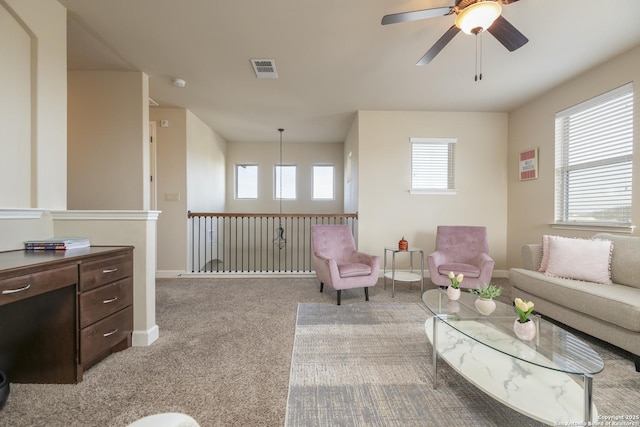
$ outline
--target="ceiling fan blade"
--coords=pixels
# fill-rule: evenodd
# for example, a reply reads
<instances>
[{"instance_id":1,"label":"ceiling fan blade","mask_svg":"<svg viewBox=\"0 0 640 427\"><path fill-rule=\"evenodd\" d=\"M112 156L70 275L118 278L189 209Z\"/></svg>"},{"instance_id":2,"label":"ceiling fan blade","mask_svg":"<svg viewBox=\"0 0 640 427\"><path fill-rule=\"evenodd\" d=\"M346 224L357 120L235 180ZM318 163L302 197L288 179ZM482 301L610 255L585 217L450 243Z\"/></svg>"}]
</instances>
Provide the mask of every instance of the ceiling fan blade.
<instances>
[{"instance_id":1,"label":"ceiling fan blade","mask_svg":"<svg viewBox=\"0 0 640 427\"><path fill-rule=\"evenodd\" d=\"M384 25L418 20L431 18L449 15L452 11L452 7L442 7L440 8L436 8L421 10L400 13L385 15L382 19L381 24Z\"/></svg>"},{"instance_id":2,"label":"ceiling fan blade","mask_svg":"<svg viewBox=\"0 0 640 427\"><path fill-rule=\"evenodd\" d=\"M453 38L460 30L457 26L453 25L440 38L436 42L425 54L417 63L416 65L425 65L431 62L435 57Z\"/></svg>"},{"instance_id":3,"label":"ceiling fan blade","mask_svg":"<svg viewBox=\"0 0 640 427\"><path fill-rule=\"evenodd\" d=\"M526 44L529 40L509 22L502 16L499 16L487 30L506 48L510 51L514 51Z\"/></svg>"}]
</instances>

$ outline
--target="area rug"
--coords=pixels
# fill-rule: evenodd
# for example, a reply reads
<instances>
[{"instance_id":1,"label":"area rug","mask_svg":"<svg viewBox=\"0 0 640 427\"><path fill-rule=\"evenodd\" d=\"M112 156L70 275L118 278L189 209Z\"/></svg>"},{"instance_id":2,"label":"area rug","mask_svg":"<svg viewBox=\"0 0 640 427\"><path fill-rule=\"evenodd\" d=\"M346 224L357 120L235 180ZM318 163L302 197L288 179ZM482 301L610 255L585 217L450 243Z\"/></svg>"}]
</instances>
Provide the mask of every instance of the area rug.
<instances>
[{"instance_id":1,"label":"area rug","mask_svg":"<svg viewBox=\"0 0 640 427\"><path fill-rule=\"evenodd\" d=\"M426 337L424 323L429 315L421 303L368 303L338 306L326 304L299 304L291 366L285 426L486 426L537 426L541 425L501 404L472 386L448 367L439 368L437 390L432 387L431 347Z\"/></svg>"}]
</instances>

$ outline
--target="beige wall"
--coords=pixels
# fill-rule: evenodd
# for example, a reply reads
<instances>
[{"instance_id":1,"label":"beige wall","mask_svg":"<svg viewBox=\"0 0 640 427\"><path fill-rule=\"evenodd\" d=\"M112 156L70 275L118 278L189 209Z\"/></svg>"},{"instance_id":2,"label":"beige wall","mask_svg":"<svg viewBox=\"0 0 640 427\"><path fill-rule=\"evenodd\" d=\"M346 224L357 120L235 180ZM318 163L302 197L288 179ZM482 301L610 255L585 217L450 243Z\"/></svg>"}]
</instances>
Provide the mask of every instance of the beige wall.
<instances>
[{"instance_id":1,"label":"beige wall","mask_svg":"<svg viewBox=\"0 0 640 427\"><path fill-rule=\"evenodd\" d=\"M343 153L344 163L344 174L343 178L344 192L344 206L345 212L355 213L358 212L358 179L359 175L358 158L359 136L359 112L355 116L344 143L344 149Z\"/></svg>"},{"instance_id":2,"label":"beige wall","mask_svg":"<svg viewBox=\"0 0 640 427\"><path fill-rule=\"evenodd\" d=\"M360 111L357 124L359 128L358 172L359 186L359 248L364 251L381 255L385 246L395 246L403 235L412 246L424 249L426 254L434 250L437 225L482 225L488 227L490 253L496 262L495 270L504 270L506 265L507 183L507 115L502 113L397 112L377 111ZM410 195L410 137L446 137L457 138L455 179L457 195ZM409 263L400 261L402 267Z\"/></svg>"},{"instance_id":3,"label":"beige wall","mask_svg":"<svg viewBox=\"0 0 640 427\"><path fill-rule=\"evenodd\" d=\"M554 151L555 113L634 80L635 102L635 128L632 217L632 223L636 225L640 224L640 174L636 168L640 163L640 132L640 46L565 83L515 110L509 114L508 193L508 266L513 267L521 266L520 250L523 244L539 242L543 234L554 234L578 237L592 236L597 231L591 230L582 231L550 228L554 218ZM518 156L522 150L539 147L539 179L525 181L518 181Z\"/></svg>"},{"instance_id":4,"label":"beige wall","mask_svg":"<svg viewBox=\"0 0 640 427\"><path fill-rule=\"evenodd\" d=\"M64 208L66 204L66 175L60 172L66 169L66 11L57 1L26 2L21 0L6 0L0 3L0 55L3 59L0 64L0 130L0 208Z\"/></svg>"},{"instance_id":5,"label":"beige wall","mask_svg":"<svg viewBox=\"0 0 640 427\"><path fill-rule=\"evenodd\" d=\"M150 120L156 121L156 159L157 209L162 212L158 219L158 243L157 260L158 270L167 270L186 271L186 231L187 192L186 149L186 110L175 108L150 108ZM166 200L168 194L177 194L181 197L176 201ZM160 120L168 120L168 127L160 127Z\"/></svg>"},{"instance_id":6,"label":"beige wall","mask_svg":"<svg viewBox=\"0 0 640 427\"><path fill-rule=\"evenodd\" d=\"M144 73L134 72L91 71L68 71L68 112L69 116L68 131L68 209L111 210L144 210L149 208L149 173L148 78Z\"/></svg>"},{"instance_id":7,"label":"beige wall","mask_svg":"<svg viewBox=\"0 0 640 427\"><path fill-rule=\"evenodd\" d=\"M50 216L40 211L47 208L62 209L66 207L66 144L66 10L56 1L27 2L20 0L5 0L0 2L0 67L0 151L0 250L22 249L24 240L53 236L53 224Z\"/></svg>"},{"instance_id":8,"label":"beige wall","mask_svg":"<svg viewBox=\"0 0 640 427\"><path fill-rule=\"evenodd\" d=\"M47 212L27 210L16 210L0 208L0 251L23 249L25 240L30 240L53 236L53 224L50 216Z\"/></svg>"},{"instance_id":9,"label":"beige wall","mask_svg":"<svg viewBox=\"0 0 640 427\"><path fill-rule=\"evenodd\" d=\"M150 108L150 119L157 122L157 189L158 209L162 212L158 221L158 270L168 275L189 271L189 260L190 236L186 211L199 212L207 212L224 211L225 169L226 141L202 122L198 117L188 110L177 108ZM179 200L173 200L167 196L179 194ZM159 125L164 119L168 122L167 128Z\"/></svg>"},{"instance_id":10,"label":"beige wall","mask_svg":"<svg viewBox=\"0 0 640 427\"><path fill-rule=\"evenodd\" d=\"M228 143L212 130L190 111L187 109L187 197L187 209L193 212L219 212L225 209L225 159Z\"/></svg>"},{"instance_id":11,"label":"beige wall","mask_svg":"<svg viewBox=\"0 0 640 427\"><path fill-rule=\"evenodd\" d=\"M287 143L285 135L284 139L282 160L284 164L295 164L297 168L297 200L282 200L282 213L342 213L344 198L342 185L344 165L344 145L340 143L308 143L303 144ZM280 203L274 197L274 166L280 161L279 138L277 142L269 143L247 143L235 142L228 145L227 155L226 188L226 198L227 212L242 213L248 212L267 213L279 213ZM235 165L243 163L258 164L259 178L257 200L236 200L234 188L235 184ZM312 200L312 166L316 164L333 164L335 168L335 180L336 190L334 200Z\"/></svg>"},{"instance_id":12,"label":"beige wall","mask_svg":"<svg viewBox=\"0 0 640 427\"><path fill-rule=\"evenodd\" d=\"M31 67L31 48L32 38L30 33L0 4L0 58L13 58L9 61L5 61L0 70L0 93L4 98L13 102L0 102L0 160L0 206L27 207L31 206Z\"/></svg>"}]
</instances>

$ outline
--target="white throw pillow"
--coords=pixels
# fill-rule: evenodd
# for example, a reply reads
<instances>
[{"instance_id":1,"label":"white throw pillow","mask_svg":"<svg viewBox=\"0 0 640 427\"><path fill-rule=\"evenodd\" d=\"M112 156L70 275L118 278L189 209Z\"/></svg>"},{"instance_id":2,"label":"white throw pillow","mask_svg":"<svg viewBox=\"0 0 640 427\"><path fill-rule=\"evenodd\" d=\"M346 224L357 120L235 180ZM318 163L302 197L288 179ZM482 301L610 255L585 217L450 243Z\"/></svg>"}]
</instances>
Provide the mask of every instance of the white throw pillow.
<instances>
[{"instance_id":1,"label":"white throw pillow","mask_svg":"<svg viewBox=\"0 0 640 427\"><path fill-rule=\"evenodd\" d=\"M606 284L611 284L610 264L613 245L612 241L601 239L589 239L569 238L557 236L549 236L549 256L547 268L545 274L551 276L573 279Z\"/></svg>"}]
</instances>

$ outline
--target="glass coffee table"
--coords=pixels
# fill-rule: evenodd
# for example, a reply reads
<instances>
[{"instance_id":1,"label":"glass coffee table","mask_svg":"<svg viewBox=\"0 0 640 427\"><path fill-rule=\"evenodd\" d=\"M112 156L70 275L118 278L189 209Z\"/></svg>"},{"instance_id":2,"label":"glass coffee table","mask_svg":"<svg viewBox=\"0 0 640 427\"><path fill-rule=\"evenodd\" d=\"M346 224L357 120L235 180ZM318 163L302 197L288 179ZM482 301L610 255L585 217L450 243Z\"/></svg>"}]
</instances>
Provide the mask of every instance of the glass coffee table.
<instances>
[{"instance_id":1,"label":"glass coffee table","mask_svg":"<svg viewBox=\"0 0 640 427\"><path fill-rule=\"evenodd\" d=\"M496 310L488 316L480 314L474 306L476 296L463 291L459 300L451 301L444 290L437 289L424 292L422 300L433 316L425 322L425 330L433 348L433 387L437 386L437 365L438 357L445 361L456 371L487 394L515 410L541 422L551 425L576 421L582 425L597 419L597 410L592 401L593 376L603 370L604 364L599 355L586 343L564 329L538 316L532 316L537 328L536 338L531 341L520 340L514 335L513 324L517 316L512 306L496 301ZM575 381L575 377L582 377L582 385Z\"/></svg>"}]
</instances>

